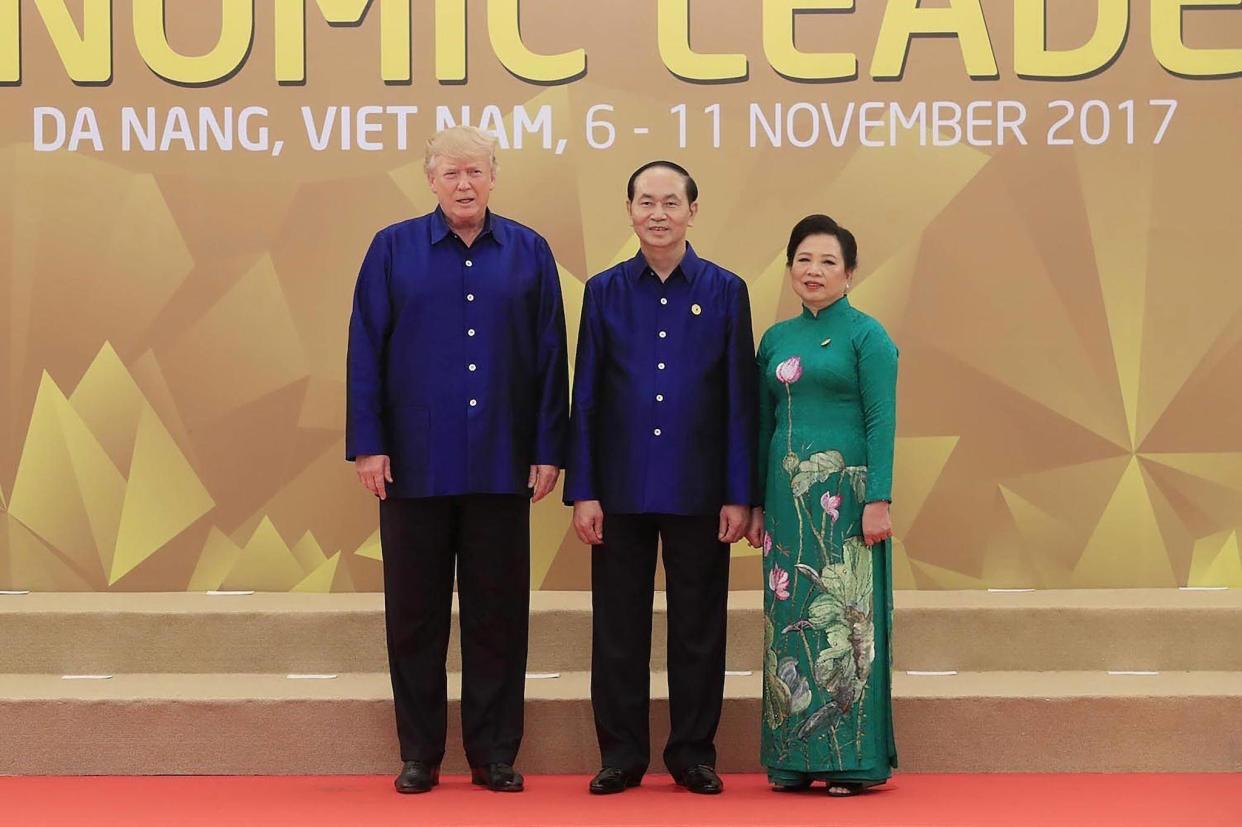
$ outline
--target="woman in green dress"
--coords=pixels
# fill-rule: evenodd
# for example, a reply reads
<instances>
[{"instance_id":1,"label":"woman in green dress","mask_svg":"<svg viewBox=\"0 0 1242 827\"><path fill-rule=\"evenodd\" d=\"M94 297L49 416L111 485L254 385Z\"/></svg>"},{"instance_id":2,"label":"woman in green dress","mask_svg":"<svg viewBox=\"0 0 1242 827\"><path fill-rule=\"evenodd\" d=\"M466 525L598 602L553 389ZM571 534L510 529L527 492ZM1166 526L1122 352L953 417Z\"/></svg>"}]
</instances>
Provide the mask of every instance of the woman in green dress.
<instances>
[{"instance_id":1,"label":"woman in green dress","mask_svg":"<svg viewBox=\"0 0 1242 827\"><path fill-rule=\"evenodd\" d=\"M814 781L826 781L830 795L850 795L886 781L897 764L891 717L890 639L892 594L889 548L897 349L879 322L851 306L847 295L857 263L857 244L852 234L827 216L812 214L795 225L787 249L788 275L804 307L798 316L775 324L763 337L757 355L761 397L759 461L765 508L755 509L747 537L763 551L765 579L765 657L761 759L776 790L806 790Z\"/></svg>"}]
</instances>

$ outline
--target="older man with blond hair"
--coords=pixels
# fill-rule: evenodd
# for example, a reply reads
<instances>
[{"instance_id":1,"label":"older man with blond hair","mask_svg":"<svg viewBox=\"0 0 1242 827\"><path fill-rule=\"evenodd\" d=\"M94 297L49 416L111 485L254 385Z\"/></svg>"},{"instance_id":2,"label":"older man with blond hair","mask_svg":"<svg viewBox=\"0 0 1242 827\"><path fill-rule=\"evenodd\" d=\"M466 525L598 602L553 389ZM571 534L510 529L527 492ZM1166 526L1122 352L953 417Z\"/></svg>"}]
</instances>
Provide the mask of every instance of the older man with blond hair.
<instances>
[{"instance_id":1,"label":"older man with blond hair","mask_svg":"<svg viewBox=\"0 0 1242 827\"><path fill-rule=\"evenodd\" d=\"M362 486L378 499L384 577L387 643L403 769L394 782L399 793L429 792L437 782L446 742L447 714L446 661L455 571L460 607L462 662L461 716L463 740L474 783L499 791L521 791L524 779L513 767L522 737L529 598L529 508L553 489L563 462L568 412L566 334L557 267L548 244L536 231L489 211L488 202L496 180L496 139L471 127L454 127L428 140L424 169L439 206L432 212L378 231L360 267L349 328L346 451Z\"/></svg>"}]
</instances>

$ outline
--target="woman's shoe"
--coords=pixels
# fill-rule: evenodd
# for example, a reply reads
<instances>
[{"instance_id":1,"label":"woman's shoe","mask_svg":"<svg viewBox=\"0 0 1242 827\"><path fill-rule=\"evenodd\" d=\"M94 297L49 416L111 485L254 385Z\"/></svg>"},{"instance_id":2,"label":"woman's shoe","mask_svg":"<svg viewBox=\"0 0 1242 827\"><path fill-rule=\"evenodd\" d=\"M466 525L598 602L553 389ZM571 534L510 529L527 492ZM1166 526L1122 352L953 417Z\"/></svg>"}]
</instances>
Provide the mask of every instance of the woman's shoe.
<instances>
[{"instance_id":1,"label":"woman's shoe","mask_svg":"<svg viewBox=\"0 0 1242 827\"><path fill-rule=\"evenodd\" d=\"M850 797L858 794L865 789L865 785L855 782L838 782L828 782L827 794L834 797Z\"/></svg>"},{"instance_id":2,"label":"woman's shoe","mask_svg":"<svg viewBox=\"0 0 1242 827\"><path fill-rule=\"evenodd\" d=\"M774 784L772 788L775 792L789 793L798 792L803 792L810 789L812 782L809 778L801 781L789 784L779 783Z\"/></svg>"}]
</instances>

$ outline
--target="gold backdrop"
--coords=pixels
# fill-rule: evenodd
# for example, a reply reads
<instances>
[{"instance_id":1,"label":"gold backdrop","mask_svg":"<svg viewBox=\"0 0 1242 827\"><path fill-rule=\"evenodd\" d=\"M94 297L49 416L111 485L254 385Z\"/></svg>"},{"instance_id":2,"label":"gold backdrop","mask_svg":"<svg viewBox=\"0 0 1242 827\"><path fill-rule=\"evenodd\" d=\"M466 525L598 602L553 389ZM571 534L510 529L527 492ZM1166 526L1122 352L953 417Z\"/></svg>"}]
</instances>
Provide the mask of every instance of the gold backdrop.
<instances>
[{"instance_id":1,"label":"gold backdrop","mask_svg":"<svg viewBox=\"0 0 1242 827\"><path fill-rule=\"evenodd\" d=\"M894 513L897 586L924 588L1242 585L1242 276L1237 194L1242 191L1242 80L1169 71L1156 59L1149 2L1133 2L1123 50L1105 69L1066 82L1016 76L1014 3L983 0L997 78L970 77L958 37L915 37L900 79L877 80L873 57L886 3L863 0L853 12L796 15L799 49L858 54L857 79L798 83L770 65L758 0L694 0L688 38L697 52L746 54L744 79L704 84L676 76L661 57L656 1L526 0L520 35L533 53L586 49L586 73L570 81L535 83L505 69L488 34L488 3L468 2L466 79L453 82L451 3L413 2L411 83L382 80L379 13L395 0L377 0L360 26L329 26L312 2L306 12L304 83L277 83L272 3L255 3L252 39L242 67L214 84L175 83L158 76L138 50L130 2L112 3L109 77L75 84L35 2L0 2L0 27L21 25L21 55L0 44L0 69L20 64L20 81L0 86L0 389L0 588L46 590L375 590L381 582L376 507L343 460L344 352L353 281L374 230L435 206L421 172L421 147L440 105L500 108L505 131L516 127L513 106L551 107L553 150L528 133L523 148L504 150L493 208L542 231L559 259L572 351L585 279L635 250L622 204L625 178L641 161L668 156L691 168L703 193L692 243L749 281L756 334L798 309L784 279L783 246L791 224L808 212L827 212L857 232L862 252L855 304L880 319L902 349ZM981 123L976 140L925 144L904 128L893 146L864 146L891 138L889 121L806 146L813 117L826 106L839 129L849 103L896 103L907 115L923 102L1019 101L1028 111L1024 145ZM404 152L386 115L382 151L310 147L300 107L309 106L317 125L331 106L417 106ZM587 589L590 557L574 537L558 493L534 507L532 587ZM197 108L261 106L283 152L198 147ZM121 108L187 109L196 148L175 137L164 152L121 146ZM167 40L183 55L208 54L221 35L221 3L167 0ZM1236 65L1242 37L1242 5L1185 11L1180 38ZM1096 26L1094 2L1049 1L1048 48L1069 49L1087 41ZM37 107L61 109L69 137L81 106L96 114L101 150L86 133L58 148L52 115L36 135ZM766 114L798 104L793 133L776 149L760 123L753 149L751 103ZM760 559L742 545L734 550L734 588L760 588ZM616 131L609 149L588 146L587 113L595 105ZM1074 113L1053 135L1073 143L1048 145L1064 98ZM679 147L677 104L685 104L687 148ZM712 105L719 104L721 147L713 147ZM81 1L67 4L73 25L83 23ZM443 13L438 49L433 6ZM1155 145L1168 106L1178 104Z\"/></svg>"}]
</instances>

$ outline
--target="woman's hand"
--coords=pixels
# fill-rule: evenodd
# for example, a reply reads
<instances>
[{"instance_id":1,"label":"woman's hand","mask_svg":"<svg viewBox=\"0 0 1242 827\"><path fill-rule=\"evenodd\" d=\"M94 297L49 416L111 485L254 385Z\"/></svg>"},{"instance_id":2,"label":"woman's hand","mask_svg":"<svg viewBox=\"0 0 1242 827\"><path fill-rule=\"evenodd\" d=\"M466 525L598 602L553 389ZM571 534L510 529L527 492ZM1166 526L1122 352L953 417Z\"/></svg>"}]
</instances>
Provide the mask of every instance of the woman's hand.
<instances>
[{"instance_id":1,"label":"woman's hand","mask_svg":"<svg viewBox=\"0 0 1242 827\"><path fill-rule=\"evenodd\" d=\"M890 503L883 501L878 501L865 504L862 519L862 526L865 544L869 547L892 537L892 527L890 513Z\"/></svg>"}]
</instances>

